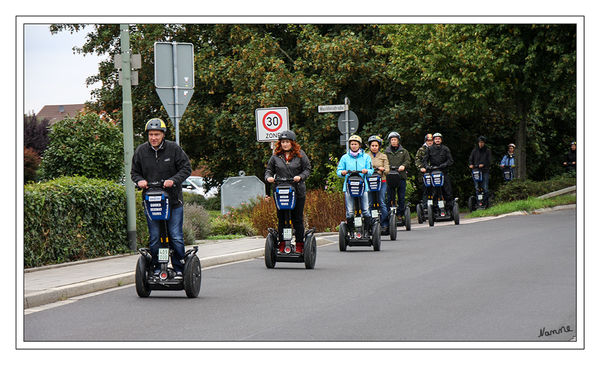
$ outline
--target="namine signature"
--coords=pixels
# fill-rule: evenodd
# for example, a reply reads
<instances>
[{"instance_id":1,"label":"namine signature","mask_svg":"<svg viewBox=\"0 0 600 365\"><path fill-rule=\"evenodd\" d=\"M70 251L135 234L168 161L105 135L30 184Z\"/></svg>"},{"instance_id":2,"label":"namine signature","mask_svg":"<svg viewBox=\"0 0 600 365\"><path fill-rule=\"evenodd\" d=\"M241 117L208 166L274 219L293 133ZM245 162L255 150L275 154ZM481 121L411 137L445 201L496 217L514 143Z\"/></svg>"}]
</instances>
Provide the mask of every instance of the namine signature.
<instances>
[{"instance_id":1,"label":"namine signature","mask_svg":"<svg viewBox=\"0 0 600 365\"><path fill-rule=\"evenodd\" d=\"M564 333L573 332L574 332L569 325L565 326L561 326L560 328L556 329L551 329L547 330L546 327L541 328L539 332L539 336L537 337L542 337L556 335Z\"/></svg>"}]
</instances>

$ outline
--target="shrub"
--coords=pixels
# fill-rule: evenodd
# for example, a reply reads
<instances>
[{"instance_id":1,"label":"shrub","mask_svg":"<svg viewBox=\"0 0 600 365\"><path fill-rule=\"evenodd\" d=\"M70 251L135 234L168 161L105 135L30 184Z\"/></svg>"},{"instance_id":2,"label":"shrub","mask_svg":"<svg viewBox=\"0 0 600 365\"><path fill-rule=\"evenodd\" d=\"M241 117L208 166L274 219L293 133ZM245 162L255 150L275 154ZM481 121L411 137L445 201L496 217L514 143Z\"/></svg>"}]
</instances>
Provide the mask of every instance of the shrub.
<instances>
[{"instance_id":1,"label":"shrub","mask_svg":"<svg viewBox=\"0 0 600 365\"><path fill-rule=\"evenodd\" d=\"M80 177L65 177L44 183L28 184L24 186L24 255L25 267L31 267L116 254L128 251L126 228L126 216L124 187L110 181Z\"/></svg>"},{"instance_id":2,"label":"shrub","mask_svg":"<svg viewBox=\"0 0 600 365\"><path fill-rule=\"evenodd\" d=\"M335 157L330 153L328 163L326 163L326 167L328 171L326 183L325 190L335 192L343 192L343 186L344 178L340 178L337 174L337 167L339 162L339 158Z\"/></svg>"},{"instance_id":3,"label":"shrub","mask_svg":"<svg viewBox=\"0 0 600 365\"><path fill-rule=\"evenodd\" d=\"M206 198L206 202L202 205L208 210L216 210L220 211L221 209L221 202L220 193L219 195L212 197Z\"/></svg>"},{"instance_id":4,"label":"shrub","mask_svg":"<svg viewBox=\"0 0 600 365\"><path fill-rule=\"evenodd\" d=\"M206 199L203 195L195 194L183 191L183 198L184 203L188 204L192 204L204 206L206 205Z\"/></svg>"},{"instance_id":5,"label":"shrub","mask_svg":"<svg viewBox=\"0 0 600 365\"><path fill-rule=\"evenodd\" d=\"M339 223L345 219L345 205L343 193L318 190L307 191L305 207L305 214L307 223L306 228L315 228L317 232L322 232L335 230Z\"/></svg>"},{"instance_id":6,"label":"shrub","mask_svg":"<svg viewBox=\"0 0 600 365\"><path fill-rule=\"evenodd\" d=\"M189 237L184 237L186 243L189 245L193 244L195 240L204 239L210 235L211 231L211 224L209 215L205 208L199 205L186 203L184 206L184 222L183 220L184 236L187 229Z\"/></svg>"},{"instance_id":7,"label":"shrub","mask_svg":"<svg viewBox=\"0 0 600 365\"><path fill-rule=\"evenodd\" d=\"M251 221L253 227L258 234L266 237L268 233L268 229L269 227L273 228L277 227L277 220L276 207L273 198L269 197L265 197L264 199L258 200L256 204L253 208Z\"/></svg>"},{"instance_id":8,"label":"shrub","mask_svg":"<svg viewBox=\"0 0 600 365\"><path fill-rule=\"evenodd\" d=\"M96 114L91 113L87 114L80 114L75 118L66 118L54 124L51 129L49 145L44 154L41 166L42 178L51 179L63 176L71 176L76 175L117 181L121 179L123 174L123 141L121 129L111 122L102 119Z\"/></svg>"},{"instance_id":9,"label":"shrub","mask_svg":"<svg viewBox=\"0 0 600 365\"><path fill-rule=\"evenodd\" d=\"M32 148L24 148L24 182L28 182L31 181L36 180L37 170L41 161L41 160L37 152Z\"/></svg>"},{"instance_id":10,"label":"shrub","mask_svg":"<svg viewBox=\"0 0 600 365\"><path fill-rule=\"evenodd\" d=\"M255 230L251 221L249 220L243 220L235 221L224 216L213 219L211 226L211 235L217 236L224 235L237 235L252 236L256 234L256 230Z\"/></svg>"},{"instance_id":11,"label":"shrub","mask_svg":"<svg viewBox=\"0 0 600 365\"><path fill-rule=\"evenodd\" d=\"M530 197L537 197L547 193L565 188L576 184L576 179L569 176L559 176L550 180L544 181L519 180L514 180L501 186L494 195L497 202L506 202L518 200L524 200Z\"/></svg>"}]
</instances>

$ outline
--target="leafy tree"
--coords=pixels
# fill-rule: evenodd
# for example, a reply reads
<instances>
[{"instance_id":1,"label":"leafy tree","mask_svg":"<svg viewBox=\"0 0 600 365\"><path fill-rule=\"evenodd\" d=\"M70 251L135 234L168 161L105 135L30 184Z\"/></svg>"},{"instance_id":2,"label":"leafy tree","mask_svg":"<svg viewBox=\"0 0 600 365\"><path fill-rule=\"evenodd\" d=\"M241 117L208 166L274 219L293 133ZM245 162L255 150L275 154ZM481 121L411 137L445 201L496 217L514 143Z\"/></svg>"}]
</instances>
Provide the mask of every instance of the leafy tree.
<instances>
[{"instance_id":1,"label":"leafy tree","mask_svg":"<svg viewBox=\"0 0 600 365\"><path fill-rule=\"evenodd\" d=\"M334 24L138 24L130 26L132 51L142 55L139 85L133 88L134 131L140 144L145 121L152 117L168 119L153 87L153 44L157 41L192 42L195 50L196 89L180 124L181 144L196 166L203 165L210 169L213 185L242 170L262 178L265 164L271 153L268 144L256 142L254 110L261 107L288 106L290 113L290 126L298 133L298 140L313 162L314 170L308 186L324 186L327 180L329 155L339 156L345 151L339 144L336 113L317 114L317 105L342 103L346 95L361 121L360 135L380 134L385 138L392 129L401 133L403 146L413 153L421 146L424 133L441 131L457 162L453 178L471 188L466 161L478 135L485 134L497 159L510 141L518 144L520 175L532 174L541 179L553 174L552 164L564 154L562 146L575 137L575 25L553 25L532 24L500 25L485 24L403 25ZM89 30L86 43L74 52L114 56L119 51L119 26L114 24L89 26L63 24L52 26L52 32ZM100 64L99 74L88 78L88 83L102 81L102 86L94 92L98 101L90 107L120 121L121 93L112 61Z\"/></svg>"},{"instance_id":2,"label":"leafy tree","mask_svg":"<svg viewBox=\"0 0 600 365\"><path fill-rule=\"evenodd\" d=\"M44 179L52 179L63 176L72 176L76 175L94 178L113 180L119 180L123 178L123 140L122 133L118 126L101 118L95 113L80 114L73 118L66 118L57 122L52 126L49 145L42 160L41 169L41 174Z\"/></svg>"},{"instance_id":3,"label":"leafy tree","mask_svg":"<svg viewBox=\"0 0 600 365\"><path fill-rule=\"evenodd\" d=\"M33 115L24 115L24 147L34 149L37 153L39 155L43 154L46 148L48 143L49 125L49 119L38 120L35 114Z\"/></svg>"},{"instance_id":4,"label":"leafy tree","mask_svg":"<svg viewBox=\"0 0 600 365\"><path fill-rule=\"evenodd\" d=\"M35 149L26 147L24 150L24 182L26 183L32 181L36 179L37 170L41 161L39 156Z\"/></svg>"}]
</instances>

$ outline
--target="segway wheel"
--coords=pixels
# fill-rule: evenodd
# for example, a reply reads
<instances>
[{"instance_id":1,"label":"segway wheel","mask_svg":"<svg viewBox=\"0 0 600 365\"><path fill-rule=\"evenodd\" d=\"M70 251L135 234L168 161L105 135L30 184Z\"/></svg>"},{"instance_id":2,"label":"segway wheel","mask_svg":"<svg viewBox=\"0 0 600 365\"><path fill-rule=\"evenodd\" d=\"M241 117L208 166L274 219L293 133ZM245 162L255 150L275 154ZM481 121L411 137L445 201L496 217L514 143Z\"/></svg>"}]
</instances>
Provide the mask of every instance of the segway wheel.
<instances>
[{"instance_id":1,"label":"segway wheel","mask_svg":"<svg viewBox=\"0 0 600 365\"><path fill-rule=\"evenodd\" d=\"M201 284L201 266L199 258L194 254L187 259L185 263L184 270L184 289L188 298L196 298L200 292Z\"/></svg>"},{"instance_id":2,"label":"segway wheel","mask_svg":"<svg viewBox=\"0 0 600 365\"><path fill-rule=\"evenodd\" d=\"M136 266L135 281L136 291L139 297L148 297L152 291L149 288L147 280L148 276L148 264L147 259L143 256L139 256Z\"/></svg>"},{"instance_id":3,"label":"segway wheel","mask_svg":"<svg viewBox=\"0 0 600 365\"><path fill-rule=\"evenodd\" d=\"M434 210L433 205L428 205L428 222L430 227L433 227L434 225Z\"/></svg>"},{"instance_id":4,"label":"segway wheel","mask_svg":"<svg viewBox=\"0 0 600 365\"><path fill-rule=\"evenodd\" d=\"M343 252L346 251L347 242L348 228L347 223L345 222L341 222L339 228L339 250Z\"/></svg>"},{"instance_id":5,"label":"segway wheel","mask_svg":"<svg viewBox=\"0 0 600 365\"><path fill-rule=\"evenodd\" d=\"M410 231L411 229L411 213L410 208L408 205L405 207L405 211L404 214L406 231Z\"/></svg>"},{"instance_id":6,"label":"segway wheel","mask_svg":"<svg viewBox=\"0 0 600 365\"><path fill-rule=\"evenodd\" d=\"M381 227L379 223L376 223L373 228L373 232L372 237L371 239L374 251L380 251L381 247Z\"/></svg>"},{"instance_id":7,"label":"segway wheel","mask_svg":"<svg viewBox=\"0 0 600 365\"><path fill-rule=\"evenodd\" d=\"M460 219L458 202L455 201L453 205L453 216L455 224L456 225L458 225L460 223Z\"/></svg>"},{"instance_id":8,"label":"segway wheel","mask_svg":"<svg viewBox=\"0 0 600 365\"><path fill-rule=\"evenodd\" d=\"M424 220L423 217L423 210L420 203L418 203L416 208L417 218L419 224L422 224Z\"/></svg>"},{"instance_id":9,"label":"segway wheel","mask_svg":"<svg viewBox=\"0 0 600 365\"><path fill-rule=\"evenodd\" d=\"M276 261L276 248L275 241L272 234L268 233L265 244L265 264L267 268L271 269L275 267Z\"/></svg>"},{"instance_id":10,"label":"segway wheel","mask_svg":"<svg viewBox=\"0 0 600 365\"><path fill-rule=\"evenodd\" d=\"M310 234L305 241L304 254L304 261L306 269L314 269L316 261L316 256L317 250L316 239L314 235Z\"/></svg>"},{"instance_id":11,"label":"segway wheel","mask_svg":"<svg viewBox=\"0 0 600 365\"><path fill-rule=\"evenodd\" d=\"M397 237L397 234L396 217L394 213L391 217L390 215L389 226L390 239L393 241L395 241Z\"/></svg>"},{"instance_id":12,"label":"segway wheel","mask_svg":"<svg viewBox=\"0 0 600 365\"><path fill-rule=\"evenodd\" d=\"M475 211L476 207L476 200L474 196L470 196L469 198L468 205L471 212Z\"/></svg>"}]
</instances>

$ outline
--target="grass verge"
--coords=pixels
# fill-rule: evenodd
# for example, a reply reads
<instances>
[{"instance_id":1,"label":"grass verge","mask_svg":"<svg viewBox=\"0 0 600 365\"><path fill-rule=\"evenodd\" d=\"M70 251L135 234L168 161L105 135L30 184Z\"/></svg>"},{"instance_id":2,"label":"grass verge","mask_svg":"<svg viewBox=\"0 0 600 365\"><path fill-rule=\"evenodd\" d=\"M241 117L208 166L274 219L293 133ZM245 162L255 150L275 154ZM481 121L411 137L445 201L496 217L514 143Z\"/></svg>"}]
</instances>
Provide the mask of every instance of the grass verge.
<instances>
[{"instance_id":1,"label":"grass verge","mask_svg":"<svg viewBox=\"0 0 600 365\"><path fill-rule=\"evenodd\" d=\"M205 239L210 240L219 240L236 239L248 237L246 235L236 234L229 234L227 235L215 235L209 236Z\"/></svg>"},{"instance_id":2,"label":"grass verge","mask_svg":"<svg viewBox=\"0 0 600 365\"><path fill-rule=\"evenodd\" d=\"M494 216L517 211L525 211L530 212L538 209L571 204L576 203L576 195L564 195L547 199L529 198L528 199L498 204L493 206L488 209L475 211L467 215L467 218L490 216Z\"/></svg>"}]
</instances>

